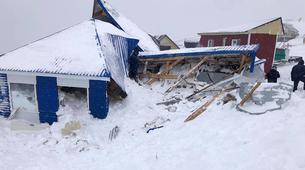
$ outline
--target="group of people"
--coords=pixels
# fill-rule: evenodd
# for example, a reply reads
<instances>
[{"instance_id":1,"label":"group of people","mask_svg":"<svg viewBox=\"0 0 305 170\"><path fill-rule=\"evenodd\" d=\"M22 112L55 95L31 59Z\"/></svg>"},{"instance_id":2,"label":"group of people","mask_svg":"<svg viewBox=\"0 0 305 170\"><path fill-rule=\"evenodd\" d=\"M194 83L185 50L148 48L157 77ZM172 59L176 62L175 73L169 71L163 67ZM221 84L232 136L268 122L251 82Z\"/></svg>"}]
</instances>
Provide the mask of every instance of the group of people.
<instances>
[{"instance_id":1,"label":"group of people","mask_svg":"<svg viewBox=\"0 0 305 170\"><path fill-rule=\"evenodd\" d=\"M293 92L297 91L298 85L300 81L304 83L304 85L303 89L305 90L305 69L304 60L300 60L297 65L296 65L292 68L291 75L291 79L294 83ZM271 70L266 74L266 77L269 83L277 83L277 79L280 78L280 74L277 70L276 66L273 66Z\"/></svg>"}]
</instances>

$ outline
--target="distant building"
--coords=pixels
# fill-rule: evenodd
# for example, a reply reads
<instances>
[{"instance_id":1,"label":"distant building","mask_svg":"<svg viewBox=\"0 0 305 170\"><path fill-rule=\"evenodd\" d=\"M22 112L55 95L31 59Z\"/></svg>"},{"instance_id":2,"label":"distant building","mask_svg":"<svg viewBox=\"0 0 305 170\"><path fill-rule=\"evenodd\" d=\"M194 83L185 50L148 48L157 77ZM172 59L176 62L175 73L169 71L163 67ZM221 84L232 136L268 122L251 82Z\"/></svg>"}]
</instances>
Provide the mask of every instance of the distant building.
<instances>
[{"instance_id":1,"label":"distant building","mask_svg":"<svg viewBox=\"0 0 305 170\"><path fill-rule=\"evenodd\" d=\"M200 47L200 42L199 44L200 40L200 36L195 36L197 37L187 38L184 40L184 47L187 48L195 48Z\"/></svg>"},{"instance_id":2,"label":"distant building","mask_svg":"<svg viewBox=\"0 0 305 170\"><path fill-rule=\"evenodd\" d=\"M305 35L303 38L303 44L305 44Z\"/></svg>"},{"instance_id":3,"label":"distant building","mask_svg":"<svg viewBox=\"0 0 305 170\"><path fill-rule=\"evenodd\" d=\"M225 46L247 45L254 44L259 44L260 46L257 52L257 57L261 59L266 59L265 68L265 72L268 72L272 67L275 55L276 48L276 44L278 35L284 35L284 30L282 20L282 18L275 18L277 19L268 20L246 24L239 26L218 30L208 32L198 33L201 37L200 42L200 46L204 47Z\"/></svg>"},{"instance_id":4,"label":"distant building","mask_svg":"<svg viewBox=\"0 0 305 170\"><path fill-rule=\"evenodd\" d=\"M168 35L164 34L162 35L154 36L153 38L155 39L158 44L161 51L175 49L179 49L179 47Z\"/></svg>"},{"instance_id":5,"label":"distant building","mask_svg":"<svg viewBox=\"0 0 305 170\"><path fill-rule=\"evenodd\" d=\"M284 23L283 26L284 26L284 30L285 34L281 35L280 34L277 41L280 42L288 42L290 40L294 39L299 36L299 31L291 24Z\"/></svg>"}]
</instances>

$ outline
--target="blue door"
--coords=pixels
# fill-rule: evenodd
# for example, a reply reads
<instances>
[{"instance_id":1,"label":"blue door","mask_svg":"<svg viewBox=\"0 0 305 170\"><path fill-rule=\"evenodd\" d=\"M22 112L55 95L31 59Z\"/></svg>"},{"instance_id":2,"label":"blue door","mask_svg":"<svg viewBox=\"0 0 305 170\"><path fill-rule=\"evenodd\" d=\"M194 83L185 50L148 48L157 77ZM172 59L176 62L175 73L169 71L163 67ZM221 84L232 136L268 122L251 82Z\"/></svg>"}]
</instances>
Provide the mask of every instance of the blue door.
<instances>
[{"instance_id":1,"label":"blue door","mask_svg":"<svg viewBox=\"0 0 305 170\"><path fill-rule=\"evenodd\" d=\"M59 107L58 94L57 79L54 77L47 77L37 76L37 83L36 87L37 95L38 106L40 122L43 123L47 123L51 124L55 122L57 122L57 118L56 111L57 113Z\"/></svg>"},{"instance_id":2,"label":"blue door","mask_svg":"<svg viewBox=\"0 0 305 170\"><path fill-rule=\"evenodd\" d=\"M0 115L5 117L9 117L11 113L10 106L10 96L8 84L7 79L7 75L5 74L0 74Z\"/></svg>"},{"instance_id":3,"label":"blue door","mask_svg":"<svg viewBox=\"0 0 305 170\"><path fill-rule=\"evenodd\" d=\"M92 114L94 118L105 119L107 116L109 108L108 104L109 104L108 100L107 91L107 83L106 81L90 80L89 83L89 106L90 114Z\"/></svg>"}]
</instances>

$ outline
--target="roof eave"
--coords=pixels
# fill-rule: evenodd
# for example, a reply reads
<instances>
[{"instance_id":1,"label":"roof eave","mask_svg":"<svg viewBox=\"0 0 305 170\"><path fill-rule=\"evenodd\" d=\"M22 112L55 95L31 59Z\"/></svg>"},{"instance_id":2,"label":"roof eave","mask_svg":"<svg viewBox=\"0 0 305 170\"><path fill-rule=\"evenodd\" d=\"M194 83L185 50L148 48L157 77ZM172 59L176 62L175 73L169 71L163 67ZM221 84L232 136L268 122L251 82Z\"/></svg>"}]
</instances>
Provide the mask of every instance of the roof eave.
<instances>
[{"instance_id":1,"label":"roof eave","mask_svg":"<svg viewBox=\"0 0 305 170\"><path fill-rule=\"evenodd\" d=\"M53 77L57 77L71 79L88 80L97 80L106 81L110 81L110 77L106 77L92 76L78 75L68 74L64 74L48 73L30 72L20 71L2 70L0 70L0 73L5 74L19 75L24 76L42 76Z\"/></svg>"},{"instance_id":2,"label":"roof eave","mask_svg":"<svg viewBox=\"0 0 305 170\"><path fill-rule=\"evenodd\" d=\"M235 35L248 34L248 31L244 31L242 32L208 32L198 33L198 35Z\"/></svg>"}]
</instances>

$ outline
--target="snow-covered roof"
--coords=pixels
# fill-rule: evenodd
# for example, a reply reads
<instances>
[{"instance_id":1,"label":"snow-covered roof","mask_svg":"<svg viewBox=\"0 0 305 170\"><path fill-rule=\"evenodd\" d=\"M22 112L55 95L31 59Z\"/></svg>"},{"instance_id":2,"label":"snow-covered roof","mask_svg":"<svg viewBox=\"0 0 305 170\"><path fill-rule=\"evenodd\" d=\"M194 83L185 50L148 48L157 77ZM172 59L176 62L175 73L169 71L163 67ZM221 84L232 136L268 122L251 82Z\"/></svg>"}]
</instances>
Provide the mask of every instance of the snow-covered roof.
<instances>
[{"instance_id":1,"label":"snow-covered roof","mask_svg":"<svg viewBox=\"0 0 305 170\"><path fill-rule=\"evenodd\" d=\"M113 8L112 7L109 3L103 0L98 0L99 3L102 8L105 12L116 24L119 27L128 34L138 39L139 41L139 47L144 51L160 51L159 47L158 46L149 35L141 29L135 24L120 13Z\"/></svg>"},{"instance_id":2,"label":"snow-covered roof","mask_svg":"<svg viewBox=\"0 0 305 170\"><path fill-rule=\"evenodd\" d=\"M209 30L198 34L208 34L225 33L245 33L251 30L266 24L280 19L282 18L270 18L272 19L268 19L262 20L254 21L247 23L236 26L233 26L225 28L219 29Z\"/></svg>"},{"instance_id":3,"label":"snow-covered roof","mask_svg":"<svg viewBox=\"0 0 305 170\"><path fill-rule=\"evenodd\" d=\"M184 39L184 42L197 43L199 43L201 37L199 35L195 35L197 36L189 37Z\"/></svg>"},{"instance_id":4,"label":"snow-covered roof","mask_svg":"<svg viewBox=\"0 0 305 170\"><path fill-rule=\"evenodd\" d=\"M58 74L74 76L80 76L100 78L110 78L111 69L109 70L106 60L117 57L115 52L107 52L107 49L113 48L113 44L110 42L102 39L100 45L97 37L104 37L107 35L118 35L116 36L131 38L130 36L110 24L101 21L89 20L40 40L11 52L6 54L0 58L0 71L5 72L23 72L51 74Z\"/></svg>"},{"instance_id":5,"label":"snow-covered roof","mask_svg":"<svg viewBox=\"0 0 305 170\"><path fill-rule=\"evenodd\" d=\"M259 47L259 45L244 45L240 46L231 46L211 47L191 48L182 49L170 50L155 52L140 52L138 56L142 59L146 59L165 58L170 57L193 56L198 56L200 57L210 55L218 55L235 54L239 54L253 52L257 51Z\"/></svg>"}]
</instances>

